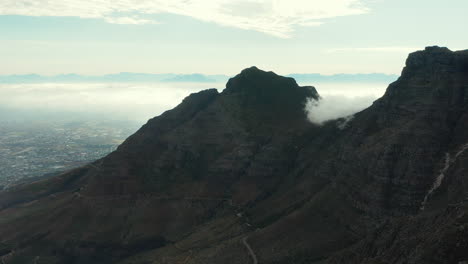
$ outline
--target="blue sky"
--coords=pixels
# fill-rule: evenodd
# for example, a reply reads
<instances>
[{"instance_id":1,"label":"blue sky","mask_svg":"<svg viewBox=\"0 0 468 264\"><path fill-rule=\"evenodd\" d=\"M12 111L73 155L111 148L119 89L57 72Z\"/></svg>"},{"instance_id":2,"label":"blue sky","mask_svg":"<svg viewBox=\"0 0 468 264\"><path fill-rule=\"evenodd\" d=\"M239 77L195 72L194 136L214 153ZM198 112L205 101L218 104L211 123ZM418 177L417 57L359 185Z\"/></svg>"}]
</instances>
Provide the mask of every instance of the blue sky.
<instances>
[{"instance_id":1,"label":"blue sky","mask_svg":"<svg viewBox=\"0 0 468 264\"><path fill-rule=\"evenodd\" d=\"M245 68L253 65L283 74L296 73L379 73L399 74L409 52L431 45L446 46L453 50L468 48L468 37L466 33L468 1L463 0L434 1L430 0L251 0L60 0L0 0L0 75L33 73L47 75L70 73L97 75L120 72L234 74Z\"/></svg>"}]
</instances>

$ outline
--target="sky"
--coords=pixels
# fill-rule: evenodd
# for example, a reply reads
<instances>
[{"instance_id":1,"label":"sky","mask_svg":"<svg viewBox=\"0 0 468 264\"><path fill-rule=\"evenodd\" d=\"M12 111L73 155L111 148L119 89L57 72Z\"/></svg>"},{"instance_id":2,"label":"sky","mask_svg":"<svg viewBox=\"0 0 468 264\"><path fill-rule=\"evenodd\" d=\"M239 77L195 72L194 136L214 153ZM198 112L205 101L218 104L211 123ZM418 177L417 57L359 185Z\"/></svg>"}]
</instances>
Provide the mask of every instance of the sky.
<instances>
[{"instance_id":1,"label":"sky","mask_svg":"<svg viewBox=\"0 0 468 264\"><path fill-rule=\"evenodd\" d=\"M376 73L399 74L409 52L433 45L446 46L453 50L468 49L468 34L464 34L468 23L468 1L462 0L295 0L0 0L0 75L19 74L31 74L51 75L72 73L88 75L98 75L123 72L158 73L196 73L233 75L252 65L281 74L300 73L336 74L341 73Z\"/></svg>"}]
</instances>

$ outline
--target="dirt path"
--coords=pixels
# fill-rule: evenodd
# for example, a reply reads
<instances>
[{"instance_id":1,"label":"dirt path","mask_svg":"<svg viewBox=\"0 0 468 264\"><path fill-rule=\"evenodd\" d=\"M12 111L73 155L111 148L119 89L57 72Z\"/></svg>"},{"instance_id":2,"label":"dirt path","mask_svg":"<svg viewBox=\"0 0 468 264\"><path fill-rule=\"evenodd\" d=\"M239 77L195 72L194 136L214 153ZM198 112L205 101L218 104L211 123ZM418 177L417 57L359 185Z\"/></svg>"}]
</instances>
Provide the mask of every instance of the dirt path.
<instances>
[{"instance_id":1,"label":"dirt path","mask_svg":"<svg viewBox=\"0 0 468 264\"><path fill-rule=\"evenodd\" d=\"M248 243L247 241L248 237L249 236L247 236L242 239L243 246L244 245L247 249L248 251L250 256L251 256L253 263L254 264L258 264L258 260L256 256L256 255L251 247Z\"/></svg>"}]
</instances>

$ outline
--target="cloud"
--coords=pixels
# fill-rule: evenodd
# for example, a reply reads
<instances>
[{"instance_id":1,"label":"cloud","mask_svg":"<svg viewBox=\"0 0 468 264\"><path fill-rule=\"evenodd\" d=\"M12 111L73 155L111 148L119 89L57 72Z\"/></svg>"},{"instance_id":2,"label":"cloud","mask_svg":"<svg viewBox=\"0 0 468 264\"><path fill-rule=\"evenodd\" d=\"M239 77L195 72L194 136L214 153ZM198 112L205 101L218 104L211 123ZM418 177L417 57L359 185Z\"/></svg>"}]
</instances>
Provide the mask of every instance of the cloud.
<instances>
[{"instance_id":1,"label":"cloud","mask_svg":"<svg viewBox=\"0 0 468 264\"><path fill-rule=\"evenodd\" d=\"M285 39L290 36L296 26L316 26L322 24L324 19L342 16L365 14L370 11L361 0L1 0L0 5L0 15L49 16L65 16L85 18L103 19L109 23L128 24L145 24L157 22L147 17L156 14L167 13L191 17L202 21L215 23L220 25L261 32Z\"/></svg>"},{"instance_id":2,"label":"cloud","mask_svg":"<svg viewBox=\"0 0 468 264\"><path fill-rule=\"evenodd\" d=\"M386 46L384 47L374 47L354 48L341 48L327 49L326 51L327 53L348 52L386 52L405 53L409 53L419 49L421 48L413 47L392 46Z\"/></svg>"},{"instance_id":3,"label":"cloud","mask_svg":"<svg viewBox=\"0 0 468 264\"><path fill-rule=\"evenodd\" d=\"M131 24L135 25L148 24L158 24L158 22L153 20L143 19L136 17L128 17L122 16L124 17L107 17L106 16L105 21L112 24Z\"/></svg>"},{"instance_id":4,"label":"cloud","mask_svg":"<svg viewBox=\"0 0 468 264\"><path fill-rule=\"evenodd\" d=\"M345 118L348 120L352 119L352 115L370 106L376 98L372 96L353 97L337 96L327 96L322 98L318 101L312 99L307 102L306 107L306 112L308 117L311 122L316 124L321 125L327 121L336 119L341 118Z\"/></svg>"},{"instance_id":5,"label":"cloud","mask_svg":"<svg viewBox=\"0 0 468 264\"><path fill-rule=\"evenodd\" d=\"M110 119L129 119L144 122L144 121L176 106L187 96L191 93L215 86L222 87L222 84L212 83L207 84L189 83L114 83L110 84L102 83L84 83L78 84L43 83L39 84L0 84L0 120L5 118L1 110L5 108L30 115L37 113L38 119L42 113L60 113L71 118L75 116L105 116ZM14 119L13 115L8 118Z\"/></svg>"},{"instance_id":6,"label":"cloud","mask_svg":"<svg viewBox=\"0 0 468 264\"><path fill-rule=\"evenodd\" d=\"M340 123L343 128L347 122L351 120L353 115L358 112L363 110L371 105L374 101L382 96L386 90L387 84L383 83L367 84L362 83L358 84L331 84L321 83L316 86L321 97L320 101L309 100L305 106L305 110L310 121L316 124L321 125L327 121L345 117L345 122Z\"/></svg>"}]
</instances>

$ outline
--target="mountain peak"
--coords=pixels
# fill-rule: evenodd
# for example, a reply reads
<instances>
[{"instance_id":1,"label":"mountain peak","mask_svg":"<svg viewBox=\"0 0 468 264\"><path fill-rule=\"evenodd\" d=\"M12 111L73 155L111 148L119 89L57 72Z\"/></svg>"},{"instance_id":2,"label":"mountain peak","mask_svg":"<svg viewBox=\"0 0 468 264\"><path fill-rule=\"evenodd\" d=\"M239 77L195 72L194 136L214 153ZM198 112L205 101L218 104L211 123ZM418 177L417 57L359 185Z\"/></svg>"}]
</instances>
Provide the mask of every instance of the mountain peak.
<instances>
[{"instance_id":1,"label":"mountain peak","mask_svg":"<svg viewBox=\"0 0 468 264\"><path fill-rule=\"evenodd\" d=\"M412 107L416 105L438 105L438 104L455 106L456 105L460 106L464 104L466 89L465 84L468 79L468 53L465 51L452 51L444 47L432 46L410 54L406 61L406 66L403 70L400 78L389 86L385 94L380 101L392 105L397 106L408 105Z\"/></svg>"},{"instance_id":2,"label":"mountain peak","mask_svg":"<svg viewBox=\"0 0 468 264\"><path fill-rule=\"evenodd\" d=\"M280 76L275 73L271 71L265 71L261 70L255 66L253 66L243 70L237 75L229 80L226 86L226 92L247 92L266 86L270 86L277 81L281 81L283 86L289 87L293 86L297 86L297 84L293 78L291 78Z\"/></svg>"},{"instance_id":3,"label":"mountain peak","mask_svg":"<svg viewBox=\"0 0 468 264\"><path fill-rule=\"evenodd\" d=\"M409 55L406 61L406 66L403 73L418 71L422 72L426 72L431 69L427 69L432 67L432 71L438 71L444 68L451 67L457 67L460 57L459 55L464 53L454 52L449 49L445 47L433 46L429 46L423 50L414 52Z\"/></svg>"},{"instance_id":4,"label":"mountain peak","mask_svg":"<svg viewBox=\"0 0 468 264\"><path fill-rule=\"evenodd\" d=\"M299 86L293 78L281 76L273 72L261 70L254 66L243 70L237 75L229 80L223 93L228 97L233 97L246 112L260 114L263 120L267 119L278 120L305 119L304 105L309 98L319 99L319 96L315 88L311 86Z\"/></svg>"},{"instance_id":5,"label":"mountain peak","mask_svg":"<svg viewBox=\"0 0 468 264\"><path fill-rule=\"evenodd\" d=\"M434 46L427 46L424 51L426 52L437 53L444 53L451 52L451 50L446 47Z\"/></svg>"},{"instance_id":6,"label":"mountain peak","mask_svg":"<svg viewBox=\"0 0 468 264\"><path fill-rule=\"evenodd\" d=\"M318 94L315 88L311 86L307 86L303 87L299 86L293 78L281 76L271 71L263 71L254 66L243 70L237 75L229 80L227 84L224 93L235 93L253 96L260 100L261 97L272 98L277 96L296 97L301 100L308 97L312 97L318 100Z\"/></svg>"}]
</instances>

